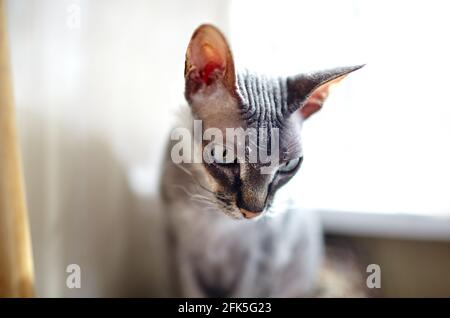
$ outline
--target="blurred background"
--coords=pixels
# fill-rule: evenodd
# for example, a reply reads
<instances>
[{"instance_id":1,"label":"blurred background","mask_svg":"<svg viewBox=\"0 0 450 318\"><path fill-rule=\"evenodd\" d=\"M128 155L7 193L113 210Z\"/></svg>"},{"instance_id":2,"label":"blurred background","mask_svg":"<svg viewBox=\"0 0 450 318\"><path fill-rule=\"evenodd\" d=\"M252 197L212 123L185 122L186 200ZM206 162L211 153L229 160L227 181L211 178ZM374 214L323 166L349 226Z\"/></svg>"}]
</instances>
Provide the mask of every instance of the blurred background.
<instances>
[{"instance_id":1,"label":"blurred background","mask_svg":"<svg viewBox=\"0 0 450 318\"><path fill-rule=\"evenodd\" d=\"M293 74L316 69L365 63L366 67L350 76L334 90L324 109L305 124L303 133L305 159L295 196L303 209L314 210L321 216L329 245L357 258L364 277L367 264L380 264L382 283L378 296L450 296L450 101L446 94L450 69L448 32L450 26L448 1L363 1L351 0L285 1L263 0L228 1L210 0L130 1L120 0L9 0L7 9L14 89L25 175L36 275L37 295L46 297L111 296L166 296L166 276L158 202L158 179L165 145L183 99L184 54L192 32L201 23L210 22L222 29L229 39L238 65L260 72L279 75ZM79 264L82 271L82 289L68 289L65 284L68 264ZM160 259L148 251L159 251Z\"/></svg>"}]
</instances>

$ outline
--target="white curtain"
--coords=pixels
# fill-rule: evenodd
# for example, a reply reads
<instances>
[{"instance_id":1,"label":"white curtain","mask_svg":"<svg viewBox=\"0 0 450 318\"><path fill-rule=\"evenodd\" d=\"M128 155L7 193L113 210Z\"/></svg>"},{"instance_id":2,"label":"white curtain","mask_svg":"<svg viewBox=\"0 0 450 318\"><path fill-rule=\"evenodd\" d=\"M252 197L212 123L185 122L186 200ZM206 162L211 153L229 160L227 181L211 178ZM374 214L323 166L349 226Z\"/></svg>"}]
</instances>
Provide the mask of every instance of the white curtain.
<instances>
[{"instance_id":1,"label":"white curtain","mask_svg":"<svg viewBox=\"0 0 450 318\"><path fill-rule=\"evenodd\" d=\"M183 101L183 79L184 53L191 34L195 27L204 22L212 22L227 31L228 2L216 0L129 1L45 0L35 1L15 0L7 2L14 85L24 163L35 263L38 296L86 296L165 295L163 250L158 258L150 250L157 250L161 242L161 227L156 196L162 151L178 107ZM66 288L66 268L70 263L81 266L81 289Z\"/></svg>"}]
</instances>

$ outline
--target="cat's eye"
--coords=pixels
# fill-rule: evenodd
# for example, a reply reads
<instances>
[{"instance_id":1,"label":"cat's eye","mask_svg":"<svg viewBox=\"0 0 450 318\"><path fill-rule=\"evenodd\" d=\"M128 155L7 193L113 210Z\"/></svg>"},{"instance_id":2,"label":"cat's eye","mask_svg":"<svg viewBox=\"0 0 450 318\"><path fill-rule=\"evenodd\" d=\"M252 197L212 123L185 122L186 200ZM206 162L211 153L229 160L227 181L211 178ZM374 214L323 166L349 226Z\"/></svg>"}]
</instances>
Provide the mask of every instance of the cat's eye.
<instances>
[{"instance_id":1,"label":"cat's eye","mask_svg":"<svg viewBox=\"0 0 450 318\"><path fill-rule=\"evenodd\" d=\"M213 160L214 163L218 165L225 165L236 164L237 160L236 156L225 147L219 146L217 146L212 148L211 153Z\"/></svg>"},{"instance_id":2,"label":"cat's eye","mask_svg":"<svg viewBox=\"0 0 450 318\"><path fill-rule=\"evenodd\" d=\"M300 158L293 159L288 161L280 166L278 171L281 173L289 173L294 171L300 166L303 159L303 157L298 157Z\"/></svg>"}]
</instances>

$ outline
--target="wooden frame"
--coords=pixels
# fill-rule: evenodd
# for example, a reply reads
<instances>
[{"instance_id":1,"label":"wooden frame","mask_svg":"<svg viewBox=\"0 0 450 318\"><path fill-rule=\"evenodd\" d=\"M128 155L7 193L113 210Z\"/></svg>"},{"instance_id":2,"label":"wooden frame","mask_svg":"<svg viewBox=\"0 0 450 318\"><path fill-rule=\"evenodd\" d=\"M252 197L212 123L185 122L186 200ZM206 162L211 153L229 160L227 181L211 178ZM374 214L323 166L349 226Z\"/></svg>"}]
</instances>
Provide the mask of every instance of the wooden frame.
<instances>
[{"instance_id":1,"label":"wooden frame","mask_svg":"<svg viewBox=\"0 0 450 318\"><path fill-rule=\"evenodd\" d=\"M6 9L4 1L0 0L0 297L33 297L33 267L30 236L24 191L24 187L15 119L10 69L9 62L9 53L7 37Z\"/></svg>"}]
</instances>

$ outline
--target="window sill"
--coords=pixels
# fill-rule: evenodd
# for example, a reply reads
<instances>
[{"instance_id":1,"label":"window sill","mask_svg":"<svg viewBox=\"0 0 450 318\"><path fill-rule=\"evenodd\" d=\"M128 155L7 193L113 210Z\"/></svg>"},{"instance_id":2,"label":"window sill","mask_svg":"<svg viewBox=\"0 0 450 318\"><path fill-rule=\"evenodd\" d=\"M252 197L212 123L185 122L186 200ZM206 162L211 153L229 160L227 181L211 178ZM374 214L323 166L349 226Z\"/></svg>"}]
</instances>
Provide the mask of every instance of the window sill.
<instances>
[{"instance_id":1,"label":"window sill","mask_svg":"<svg viewBox=\"0 0 450 318\"><path fill-rule=\"evenodd\" d=\"M348 212L338 211L318 211L324 228L327 233L363 236L370 236L400 238L406 239L435 240L450 241L450 215L424 215L397 213L388 214L382 213Z\"/></svg>"}]
</instances>

